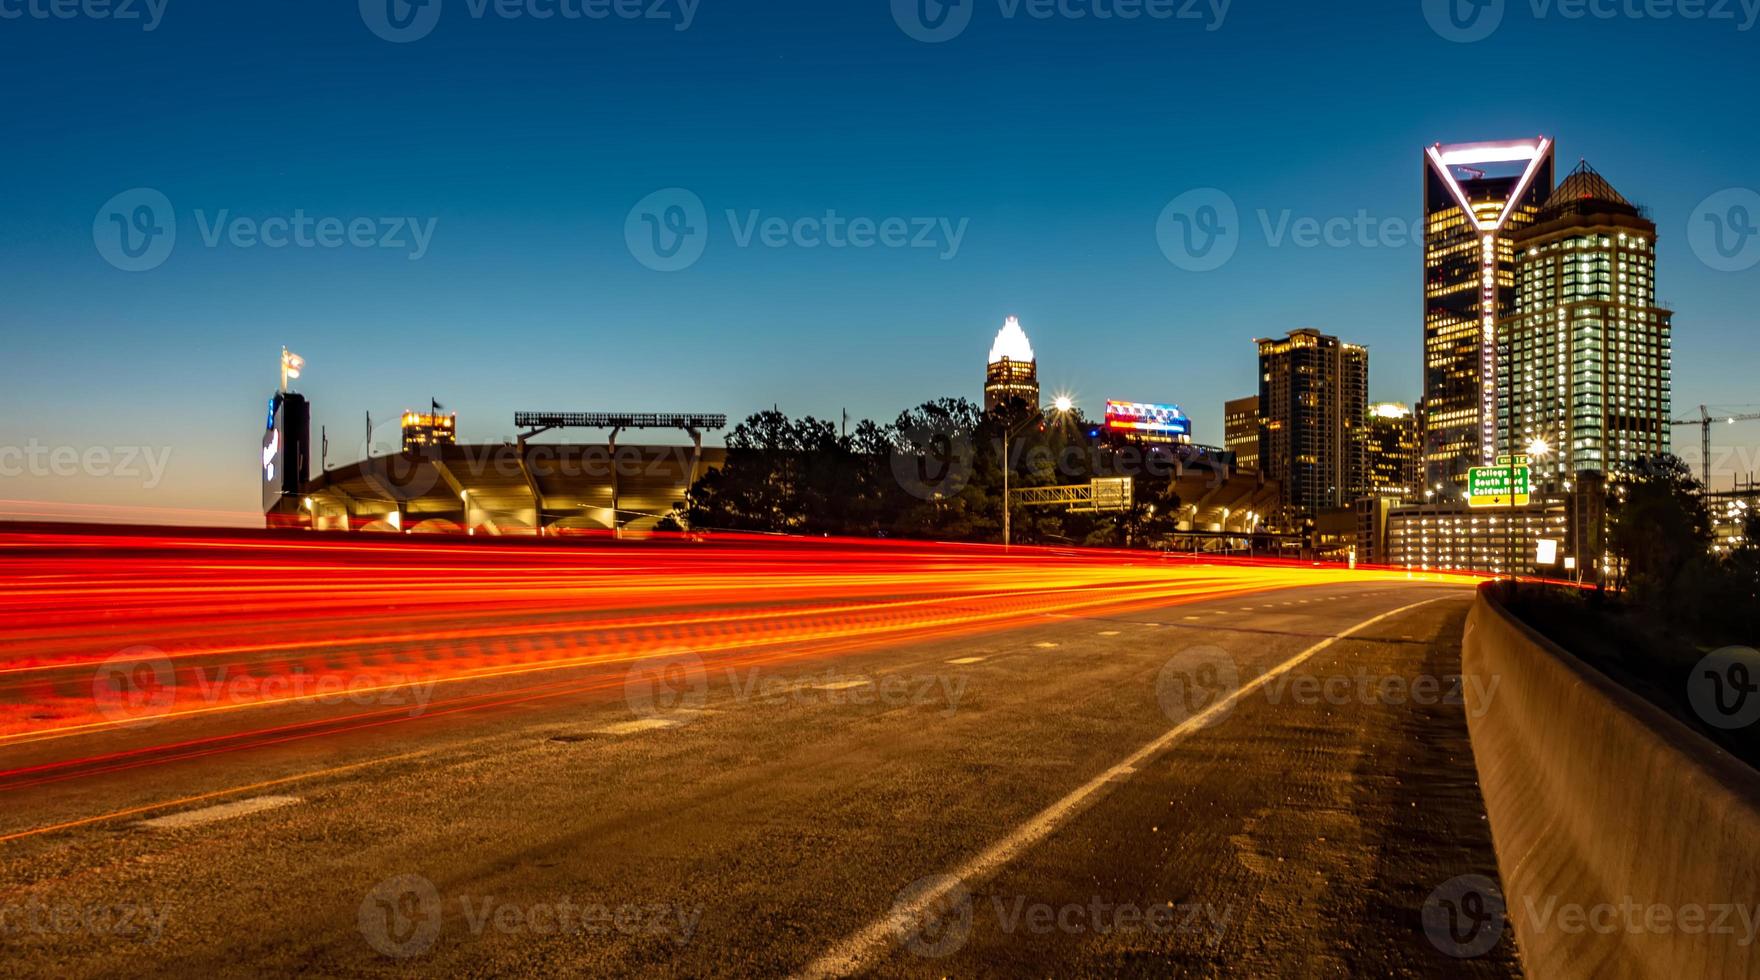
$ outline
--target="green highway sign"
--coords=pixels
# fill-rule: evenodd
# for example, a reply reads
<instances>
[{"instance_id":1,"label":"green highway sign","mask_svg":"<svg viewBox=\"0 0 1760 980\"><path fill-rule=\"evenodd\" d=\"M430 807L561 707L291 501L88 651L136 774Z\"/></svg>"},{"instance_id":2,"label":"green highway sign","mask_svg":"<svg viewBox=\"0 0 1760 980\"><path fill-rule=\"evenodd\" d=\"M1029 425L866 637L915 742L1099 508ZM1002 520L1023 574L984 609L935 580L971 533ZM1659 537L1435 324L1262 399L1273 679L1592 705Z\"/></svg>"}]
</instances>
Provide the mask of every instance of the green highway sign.
<instances>
[{"instance_id":1,"label":"green highway sign","mask_svg":"<svg viewBox=\"0 0 1760 980\"><path fill-rule=\"evenodd\" d=\"M1530 468L1523 457L1520 464L1473 468L1469 470L1468 501L1470 507L1505 507L1527 505L1531 499ZM1512 475L1514 500L1512 500Z\"/></svg>"}]
</instances>

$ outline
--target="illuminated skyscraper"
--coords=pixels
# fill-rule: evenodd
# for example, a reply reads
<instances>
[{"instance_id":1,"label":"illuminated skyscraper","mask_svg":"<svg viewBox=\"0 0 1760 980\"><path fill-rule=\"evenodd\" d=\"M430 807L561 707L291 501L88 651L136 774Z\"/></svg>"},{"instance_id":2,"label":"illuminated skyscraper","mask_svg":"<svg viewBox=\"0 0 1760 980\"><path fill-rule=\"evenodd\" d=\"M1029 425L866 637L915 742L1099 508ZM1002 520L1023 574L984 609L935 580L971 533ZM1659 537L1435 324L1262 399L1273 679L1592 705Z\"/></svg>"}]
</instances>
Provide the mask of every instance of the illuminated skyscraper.
<instances>
[{"instance_id":1,"label":"illuminated skyscraper","mask_svg":"<svg viewBox=\"0 0 1760 980\"><path fill-rule=\"evenodd\" d=\"M1280 481L1285 506L1295 515L1310 515L1321 509L1341 507L1349 502L1350 494L1363 484L1364 447L1359 432L1367 413L1368 350L1311 329L1293 331L1285 340L1258 339L1261 380L1259 402L1261 419L1260 466L1267 477Z\"/></svg>"},{"instance_id":2,"label":"illuminated skyscraper","mask_svg":"<svg viewBox=\"0 0 1760 980\"><path fill-rule=\"evenodd\" d=\"M1387 402L1370 406L1360 433L1365 447L1364 482L1353 497L1385 497L1397 500L1422 499L1422 446L1418 417L1403 404Z\"/></svg>"},{"instance_id":3,"label":"illuminated skyscraper","mask_svg":"<svg viewBox=\"0 0 1760 980\"><path fill-rule=\"evenodd\" d=\"M1225 448L1236 455L1236 467L1240 470L1258 470L1260 463L1259 439L1260 435L1259 400L1256 395L1225 402Z\"/></svg>"},{"instance_id":4,"label":"illuminated skyscraper","mask_svg":"<svg viewBox=\"0 0 1760 980\"><path fill-rule=\"evenodd\" d=\"M1532 463L1537 481L1562 482L1585 470L1606 472L1619 463L1668 451L1671 446L1671 399L1672 313L1656 304L1656 225L1585 162L1561 183L1532 226L1515 235L1517 296L1515 314L1499 324L1500 452L1523 452L1537 438L1545 441L1551 452Z\"/></svg>"},{"instance_id":5,"label":"illuminated skyscraper","mask_svg":"<svg viewBox=\"0 0 1760 980\"><path fill-rule=\"evenodd\" d=\"M1034 352L1017 318L1010 315L996 337L988 357L984 395L985 411L990 412L1018 398L1031 409L1038 409L1040 394Z\"/></svg>"},{"instance_id":6,"label":"illuminated skyscraper","mask_svg":"<svg viewBox=\"0 0 1760 980\"><path fill-rule=\"evenodd\" d=\"M1515 288L1513 235L1533 224L1542 205L1550 198L1554 183L1553 142L1543 136L1519 141L1431 146L1425 150L1424 327L1425 480L1448 496L1458 495L1465 485L1467 468L1494 461L1497 451L1497 376L1496 322L1514 312Z\"/></svg>"}]
</instances>

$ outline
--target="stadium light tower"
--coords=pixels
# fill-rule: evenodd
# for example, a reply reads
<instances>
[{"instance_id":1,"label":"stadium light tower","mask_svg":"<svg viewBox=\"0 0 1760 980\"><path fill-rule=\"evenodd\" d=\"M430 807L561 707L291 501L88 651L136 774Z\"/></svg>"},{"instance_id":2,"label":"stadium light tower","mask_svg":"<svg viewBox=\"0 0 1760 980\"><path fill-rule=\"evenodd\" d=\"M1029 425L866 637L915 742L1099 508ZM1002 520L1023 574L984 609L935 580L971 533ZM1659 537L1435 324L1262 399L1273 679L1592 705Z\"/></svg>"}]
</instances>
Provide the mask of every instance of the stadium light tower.
<instances>
[{"instance_id":1,"label":"stadium light tower","mask_svg":"<svg viewBox=\"0 0 1760 980\"><path fill-rule=\"evenodd\" d=\"M288 382L300 378L301 372L305 365L303 358L283 347L280 361L281 377L279 390L284 393L288 391Z\"/></svg>"}]
</instances>

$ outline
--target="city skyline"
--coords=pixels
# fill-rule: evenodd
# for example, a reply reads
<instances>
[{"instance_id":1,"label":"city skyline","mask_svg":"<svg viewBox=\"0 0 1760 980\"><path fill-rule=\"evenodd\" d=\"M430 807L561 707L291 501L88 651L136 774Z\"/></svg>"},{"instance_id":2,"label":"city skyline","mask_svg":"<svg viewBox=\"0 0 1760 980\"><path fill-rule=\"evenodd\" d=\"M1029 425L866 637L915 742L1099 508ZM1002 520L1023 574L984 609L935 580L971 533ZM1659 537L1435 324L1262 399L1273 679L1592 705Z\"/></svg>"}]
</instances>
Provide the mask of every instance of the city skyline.
<instances>
[{"instance_id":1,"label":"city skyline","mask_svg":"<svg viewBox=\"0 0 1760 980\"><path fill-rule=\"evenodd\" d=\"M2 109L8 124L51 154L46 166L6 165L13 205L0 233L14 346L0 372L0 445L90 446L96 430L111 444L171 451L156 504L248 511L266 353L288 344L312 361L306 385L338 458L356 456L365 412L386 423L436 397L460 410L461 439L500 440L515 410L682 410L887 418L930 397L975 396L970 367L1003 315L1017 315L1033 337L1045 391L1070 390L1091 411L1116 396L1188 406L1198 443L1223 443L1222 403L1253 388L1251 339L1311 327L1372 349L1371 399L1416 403L1420 389L1420 194L1411 163L1423 146L1546 132L1564 169L1587 156L1658 221L1659 301L1676 311L1675 408L1750 402L1741 348L1760 287L1754 268L1725 272L1699 255L1688 226L1714 194L1750 184L1751 137L1715 127L1739 109L1750 34L1687 22L1533 23L1466 46L1436 33L1413 4L1347 13L1234 8L1220 28L979 19L957 40L935 46L907 37L884 11L812 13L802 4L726 16L706 8L687 31L608 22L570 30L452 17L417 44L387 44L353 11L173 10L151 34L98 23L21 22L0 36L11 81L41 69L62 40L89 45L95 69L37 106ZM132 274L107 261L94 243L94 218L133 188L157 189L175 212L179 241L161 266ZM703 201L710 241L694 265L658 272L632 253L626 225L644 198L675 186ZM1415 78L1405 93L1335 88L1347 105L1279 95L1301 71L1287 60L1319 26L1348 27L1335 55ZM1230 259L1204 272L1173 262L1156 224L1172 202L1213 187L1237 213ZM1571 87L1569 62L1549 55L1577 30L1592 31L1611 56L1643 54L1673 65L1615 107ZM763 222L828 217L903 220L938 249L767 247ZM312 220L405 216L404 250L244 246L300 211ZM198 110L161 111L129 78L158 78L193 60L225 79L226 127ZM322 72L275 78L227 54L242 30L276 53L318 52L376 93L366 104ZM655 84L615 106L523 86L513 51L581 82L628 76ZM1439 58L1526 58L1533 70L1520 81L1482 80L1470 100L1439 100L1448 85L1420 69ZM139 482L22 480L12 496L110 502L138 498ZM776 74L724 92L667 82L657 63L705 68L776 63ZM1192 79L1223 78L1245 50L1264 57L1259 77L1238 83L1252 110L1184 98ZM900 107L931 111L941 136L925 146ZM756 137L762 119L804 105L806 122ZM463 140L451 119L487 126L488 140ZM790 80L808 70L827 91L803 96ZM1053 145L1031 135L1054 119L1068 136ZM1094 98L1078 77L1131 98ZM1187 74L1157 74L1171 49ZM1657 37L1692 39L1694 47L1655 48ZM464 85L454 69L486 58Z\"/></svg>"}]
</instances>

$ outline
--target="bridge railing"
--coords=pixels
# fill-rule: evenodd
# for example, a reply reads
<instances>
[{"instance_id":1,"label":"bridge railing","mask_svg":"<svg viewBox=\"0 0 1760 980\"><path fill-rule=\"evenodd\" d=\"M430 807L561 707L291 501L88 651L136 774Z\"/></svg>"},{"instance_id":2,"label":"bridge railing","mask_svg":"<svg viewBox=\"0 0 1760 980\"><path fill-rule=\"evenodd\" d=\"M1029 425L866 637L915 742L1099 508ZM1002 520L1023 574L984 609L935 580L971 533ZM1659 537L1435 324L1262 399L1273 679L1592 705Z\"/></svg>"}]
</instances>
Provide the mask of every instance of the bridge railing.
<instances>
[{"instance_id":1,"label":"bridge railing","mask_svg":"<svg viewBox=\"0 0 1760 980\"><path fill-rule=\"evenodd\" d=\"M1464 684L1472 743L1497 854L1506 908L1527 974L1534 977L1753 978L1760 974L1760 775L1722 749L1521 623L1499 604L1489 586L1482 589L1467 622L1462 670L1479 683Z\"/></svg>"}]
</instances>

